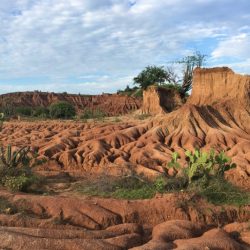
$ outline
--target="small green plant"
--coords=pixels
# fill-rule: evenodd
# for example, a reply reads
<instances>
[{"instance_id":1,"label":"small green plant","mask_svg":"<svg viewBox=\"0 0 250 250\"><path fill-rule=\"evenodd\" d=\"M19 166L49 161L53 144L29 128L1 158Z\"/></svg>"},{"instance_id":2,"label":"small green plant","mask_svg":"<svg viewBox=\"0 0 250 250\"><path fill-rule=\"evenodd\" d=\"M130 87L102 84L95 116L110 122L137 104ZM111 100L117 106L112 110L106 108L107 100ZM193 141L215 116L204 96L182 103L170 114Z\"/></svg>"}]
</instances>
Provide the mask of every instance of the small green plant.
<instances>
[{"instance_id":1,"label":"small green plant","mask_svg":"<svg viewBox=\"0 0 250 250\"><path fill-rule=\"evenodd\" d=\"M215 154L214 150L210 150L210 152L208 153L197 149L193 152L189 151L189 150L185 152L187 159L188 164L186 168L182 167L181 166L178 161L180 157L177 152L173 152L171 161L168 164L168 166L173 168L177 171L178 170L182 171L185 176L187 176L189 184L199 179L203 179L204 183L208 181L211 176L218 176L223 177L225 172L231 169L236 167L236 165L231 163L231 159L226 156L224 152L220 152L219 154Z\"/></svg>"},{"instance_id":2,"label":"small green plant","mask_svg":"<svg viewBox=\"0 0 250 250\"><path fill-rule=\"evenodd\" d=\"M172 159L171 160L168 164L169 167L171 168L180 169L181 167L181 166L178 162L178 160L180 157L178 153L176 152L175 151L172 155Z\"/></svg>"},{"instance_id":3,"label":"small green plant","mask_svg":"<svg viewBox=\"0 0 250 250\"><path fill-rule=\"evenodd\" d=\"M13 191L21 191L25 189L29 185L36 180L32 173L32 168L37 165L42 164L45 160L37 160L37 155L31 151L29 147L24 147L20 149L14 150L9 144L6 148L0 147L0 183Z\"/></svg>"},{"instance_id":4,"label":"small green plant","mask_svg":"<svg viewBox=\"0 0 250 250\"><path fill-rule=\"evenodd\" d=\"M27 176L24 174L23 174L19 176L8 176L4 177L2 181L5 187L14 192L21 191L25 191L25 190L28 186L32 184L32 180L33 180L31 177Z\"/></svg>"},{"instance_id":5,"label":"small green plant","mask_svg":"<svg viewBox=\"0 0 250 250\"><path fill-rule=\"evenodd\" d=\"M223 177L225 172L231 169L236 167L235 163L231 164L231 159L225 155L223 151L216 155L213 149L209 151L211 152L207 153L196 149L193 153L189 151L186 151L185 153L188 159L188 167L185 169L190 183L194 180L196 180L202 178L207 181L211 176L218 176Z\"/></svg>"},{"instance_id":6,"label":"small green plant","mask_svg":"<svg viewBox=\"0 0 250 250\"><path fill-rule=\"evenodd\" d=\"M166 178L165 178L162 176L161 176L157 178L156 179L154 183L155 188L157 191L161 193L165 191L166 185Z\"/></svg>"},{"instance_id":7,"label":"small green plant","mask_svg":"<svg viewBox=\"0 0 250 250\"><path fill-rule=\"evenodd\" d=\"M11 146L9 144L5 150L2 146L0 149L0 178L2 178L6 176L12 176L19 175L21 170L21 172L25 172L28 165L29 165L30 159L28 156L28 152L30 151L29 147L24 147L18 150L13 151Z\"/></svg>"}]
</instances>

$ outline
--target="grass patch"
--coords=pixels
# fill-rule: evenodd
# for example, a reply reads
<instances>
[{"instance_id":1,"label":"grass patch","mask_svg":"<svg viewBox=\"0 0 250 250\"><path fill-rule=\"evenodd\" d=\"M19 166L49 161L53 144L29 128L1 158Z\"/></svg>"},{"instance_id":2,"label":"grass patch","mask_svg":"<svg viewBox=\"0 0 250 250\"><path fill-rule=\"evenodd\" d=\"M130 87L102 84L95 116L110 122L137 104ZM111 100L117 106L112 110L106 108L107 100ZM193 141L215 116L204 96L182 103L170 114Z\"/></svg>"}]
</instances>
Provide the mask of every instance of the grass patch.
<instances>
[{"instance_id":1,"label":"grass patch","mask_svg":"<svg viewBox=\"0 0 250 250\"><path fill-rule=\"evenodd\" d=\"M204 183L203 179L198 180L191 184L188 184L188 179L184 177L175 177L167 178L163 176L156 179L155 181L151 182L144 178L132 175L132 176L120 178L116 178L105 176L93 182L82 183L78 183L75 190L81 194L89 196L97 196L107 198L127 199L131 200L138 199L149 199L154 197L156 193L166 193L179 192L194 193L206 199L207 201L216 205L232 205L241 206L250 204L250 194L231 184L223 178L214 178L210 179L208 184Z\"/></svg>"},{"instance_id":2,"label":"grass patch","mask_svg":"<svg viewBox=\"0 0 250 250\"><path fill-rule=\"evenodd\" d=\"M88 183L79 184L76 188L77 192L85 195L94 196L99 196L108 198L127 199L148 199L154 197L157 191L157 188L153 182L150 182L141 178L133 176L128 176L130 177L118 178L112 180L108 177L101 178L99 181Z\"/></svg>"},{"instance_id":3,"label":"grass patch","mask_svg":"<svg viewBox=\"0 0 250 250\"><path fill-rule=\"evenodd\" d=\"M224 204L241 206L242 205L249 205L250 203L250 194L249 192L245 192L239 188L233 185L224 179L220 178L214 179L212 179L207 187L198 191L198 194L205 198L210 202L216 205L220 205Z\"/></svg>"}]
</instances>

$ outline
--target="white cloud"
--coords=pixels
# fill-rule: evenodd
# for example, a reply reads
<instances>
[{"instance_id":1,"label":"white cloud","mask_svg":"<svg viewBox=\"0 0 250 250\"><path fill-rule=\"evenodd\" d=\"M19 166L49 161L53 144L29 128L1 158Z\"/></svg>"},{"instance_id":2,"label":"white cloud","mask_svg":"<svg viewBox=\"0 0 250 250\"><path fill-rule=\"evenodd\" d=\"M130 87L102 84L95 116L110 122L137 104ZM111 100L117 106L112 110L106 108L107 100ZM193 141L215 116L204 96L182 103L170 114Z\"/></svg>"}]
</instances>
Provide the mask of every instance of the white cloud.
<instances>
[{"instance_id":1,"label":"white cloud","mask_svg":"<svg viewBox=\"0 0 250 250\"><path fill-rule=\"evenodd\" d=\"M212 53L212 57L216 59L216 58L227 57L244 58L248 58L250 54L250 34L245 33L241 33L241 34L230 37L228 37L219 42L218 46Z\"/></svg>"},{"instance_id":2,"label":"white cloud","mask_svg":"<svg viewBox=\"0 0 250 250\"><path fill-rule=\"evenodd\" d=\"M56 79L68 79L73 76L87 81L90 78L84 76L93 76L87 85L76 86L73 79L72 84L60 83L56 81L50 81L46 84L36 85L35 89L52 89L68 88L68 92L76 91L78 87L91 92L93 87L98 92L103 91L113 91L131 82L134 75L147 65L158 64L160 65L184 55L198 44L201 44L201 49L206 49L205 39L213 39L216 47L213 51L213 59L229 56L250 56L249 47L249 27L245 24L250 22L250 17L247 10L248 0L238 0L237 6L233 0L196 0L191 3L185 0L95 0L9 0L0 2L0 84L2 91L9 88L4 80L11 80L26 77ZM25 90L31 86L18 84L13 88ZM101 76L109 75L107 79L101 78Z\"/></svg>"}]
</instances>

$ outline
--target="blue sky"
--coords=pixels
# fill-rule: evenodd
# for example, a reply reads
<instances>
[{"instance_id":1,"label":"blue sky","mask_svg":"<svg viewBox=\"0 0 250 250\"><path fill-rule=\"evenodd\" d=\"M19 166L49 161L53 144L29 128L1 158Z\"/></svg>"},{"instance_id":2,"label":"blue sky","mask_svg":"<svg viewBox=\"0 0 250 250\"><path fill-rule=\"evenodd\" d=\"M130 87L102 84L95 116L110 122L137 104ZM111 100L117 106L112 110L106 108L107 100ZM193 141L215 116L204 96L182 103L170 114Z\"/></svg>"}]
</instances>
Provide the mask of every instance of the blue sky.
<instances>
[{"instance_id":1,"label":"blue sky","mask_svg":"<svg viewBox=\"0 0 250 250\"><path fill-rule=\"evenodd\" d=\"M118 89L123 88L128 84L132 85L133 79L146 65L166 65L170 62L191 54L195 49L208 56L206 66L229 66L236 72L250 74L250 0L195 0L191 1L183 0L25 0L2 0L0 4L0 93L19 91L35 90L92 94L107 92L114 92Z\"/></svg>"}]
</instances>

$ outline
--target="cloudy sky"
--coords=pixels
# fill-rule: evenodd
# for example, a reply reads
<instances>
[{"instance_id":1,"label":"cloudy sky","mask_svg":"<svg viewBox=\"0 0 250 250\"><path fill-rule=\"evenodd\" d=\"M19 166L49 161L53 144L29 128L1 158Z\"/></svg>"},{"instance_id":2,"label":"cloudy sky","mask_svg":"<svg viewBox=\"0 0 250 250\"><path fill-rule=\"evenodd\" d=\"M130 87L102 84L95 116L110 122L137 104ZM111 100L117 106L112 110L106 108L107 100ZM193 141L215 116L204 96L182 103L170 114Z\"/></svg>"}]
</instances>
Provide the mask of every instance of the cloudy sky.
<instances>
[{"instance_id":1,"label":"cloudy sky","mask_svg":"<svg viewBox=\"0 0 250 250\"><path fill-rule=\"evenodd\" d=\"M91 93L114 92L128 84L132 85L133 79L146 65L166 65L170 62L181 58L197 50L208 55L206 66L228 65L233 68L236 72L250 74L250 0L194 0L190 1L184 0L0 0L0 93L19 91L32 90L79 93Z\"/></svg>"}]
</instances>

